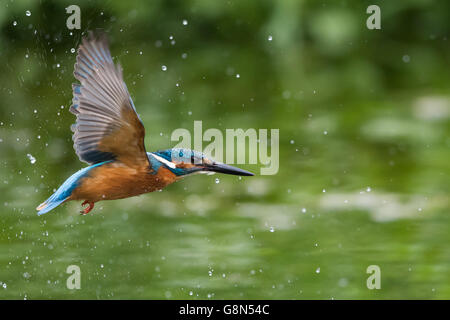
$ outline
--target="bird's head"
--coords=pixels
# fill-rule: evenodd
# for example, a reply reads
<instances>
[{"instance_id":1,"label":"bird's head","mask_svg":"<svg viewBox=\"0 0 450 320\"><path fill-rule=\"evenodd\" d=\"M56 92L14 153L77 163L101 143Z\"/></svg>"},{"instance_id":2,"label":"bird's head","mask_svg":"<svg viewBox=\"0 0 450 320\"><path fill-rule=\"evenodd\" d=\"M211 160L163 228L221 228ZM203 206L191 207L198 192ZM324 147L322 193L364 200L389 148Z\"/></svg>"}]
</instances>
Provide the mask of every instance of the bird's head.
<instances>
[{"instance_id":1,"label":"bird's head","mask_svg":"<svg viewBox=\"0 0 450 320\"><path fill-rule=\"evenodd\" d=\"M250 172L231 166L221 163L215 161L206 157L203 153L188 149L180 148L171 149L148 153L148 157L152 166L156 171L161 166L163 166L172 172L177 176L183 176L195 173L220 173L244 176L253 176L254 174Z\"/></svg>"}]
</instances>

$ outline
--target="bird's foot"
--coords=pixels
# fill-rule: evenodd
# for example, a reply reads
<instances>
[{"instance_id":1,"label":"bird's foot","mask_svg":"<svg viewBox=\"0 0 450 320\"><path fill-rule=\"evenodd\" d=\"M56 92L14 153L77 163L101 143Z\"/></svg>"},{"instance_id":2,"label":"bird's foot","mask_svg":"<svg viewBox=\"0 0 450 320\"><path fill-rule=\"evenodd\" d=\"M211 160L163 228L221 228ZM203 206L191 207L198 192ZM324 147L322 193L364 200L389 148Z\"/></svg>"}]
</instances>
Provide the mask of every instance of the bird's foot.
<instances>
[{"instance_id":1,"label":"bird's foot","mask_svg":"<svg viewBox=\"0 0 450 320\"><path fill-rule=\"evenodd\" d=\"M81 211L80 210L81 215L85 215L91 211L94 207L94 202L90 202L86 200L82 203L82 207L86 205L87 204L89 204L89 206Z\"/></svg>"}]
</instances>

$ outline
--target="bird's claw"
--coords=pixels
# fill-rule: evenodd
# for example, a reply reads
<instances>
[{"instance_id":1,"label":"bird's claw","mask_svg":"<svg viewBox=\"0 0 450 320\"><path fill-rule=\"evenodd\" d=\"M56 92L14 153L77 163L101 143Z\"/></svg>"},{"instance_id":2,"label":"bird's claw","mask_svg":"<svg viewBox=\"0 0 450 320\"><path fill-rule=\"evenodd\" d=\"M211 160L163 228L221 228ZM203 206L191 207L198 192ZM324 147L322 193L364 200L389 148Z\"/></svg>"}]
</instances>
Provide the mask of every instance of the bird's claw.
<instances>
[{"instance_id":1,"label":"bird's claw","mask_svg":"<svg viewBox=\"0 0 450 320\"><path fill-rule=\"evenodd\" d=\"M86 204L90 205L88 207L80 211L81 216L82 215L85 215L89 213L93 208L94 207L94 203L92 202L90 202L86 200L82 203L82 207L86 205Z\"/></svg>"}]
</instances>

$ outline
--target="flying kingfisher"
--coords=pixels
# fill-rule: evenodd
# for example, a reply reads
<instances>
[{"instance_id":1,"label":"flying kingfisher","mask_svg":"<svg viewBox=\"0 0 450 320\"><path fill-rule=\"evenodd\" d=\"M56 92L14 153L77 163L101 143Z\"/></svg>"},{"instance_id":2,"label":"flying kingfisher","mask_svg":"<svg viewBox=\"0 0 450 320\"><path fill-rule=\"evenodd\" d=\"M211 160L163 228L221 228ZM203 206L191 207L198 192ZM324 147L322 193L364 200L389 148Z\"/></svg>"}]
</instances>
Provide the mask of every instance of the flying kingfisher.
<instances>
[{"instance_id":1,"label":"flying kingfisher","mask_svg":"<svg viewBox=\"0 0 450 320\"><path fill-rule=\"evenodd\" d=\"M185 176L195 173L221 173L244 176L254 176L251 172L220 163L206 157L203 153L187 149L177 148L154 152L146 152L144 141L145 129L138 115L123 78L121 65L115 65L110 54L108 42L105 33L95 34L91 32L82 42L78 49L74 71L74 76L81 84L72 84L73 96L70 112L76 115L76 123L72 125L74 148L80 160L91 165L80 170L67 179L54 194L36 208L39 215L46 213L63 203L72 200L83 200L81 215L89 213L97 201L120 199L160 190Z\"/></svg>"}]
</instances>

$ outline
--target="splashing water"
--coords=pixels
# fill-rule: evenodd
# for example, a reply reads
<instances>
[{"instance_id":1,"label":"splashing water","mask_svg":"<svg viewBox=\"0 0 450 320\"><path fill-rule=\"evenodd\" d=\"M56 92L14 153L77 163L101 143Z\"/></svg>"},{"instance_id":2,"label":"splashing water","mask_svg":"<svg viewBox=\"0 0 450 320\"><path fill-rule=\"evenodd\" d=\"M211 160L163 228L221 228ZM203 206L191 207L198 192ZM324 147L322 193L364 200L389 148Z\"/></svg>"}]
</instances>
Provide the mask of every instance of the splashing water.
<instances>
[{"instance_id":1,"label":"splashing water","mask_svg":"<svg viewBox=\"0 0 450 320\"><path fill-rule=\"evenodd\" d=\"M31 164L37 163L36 162L36 158L31 155L32 154L27 154L28 159L29 159Z\"/></svg>"}]
</instances>

